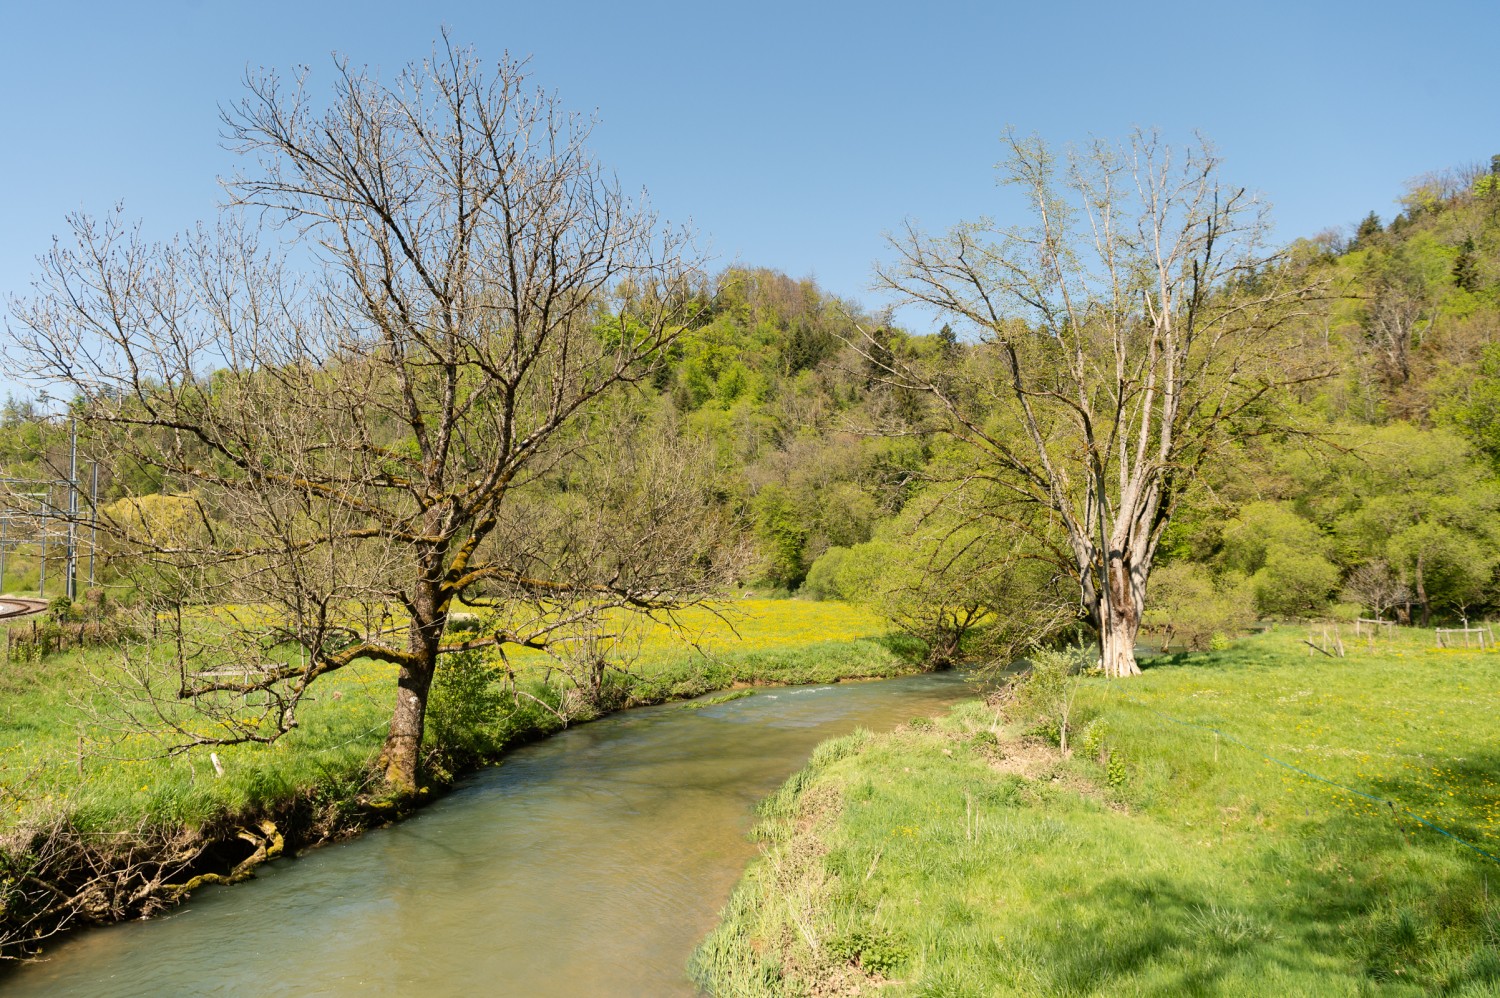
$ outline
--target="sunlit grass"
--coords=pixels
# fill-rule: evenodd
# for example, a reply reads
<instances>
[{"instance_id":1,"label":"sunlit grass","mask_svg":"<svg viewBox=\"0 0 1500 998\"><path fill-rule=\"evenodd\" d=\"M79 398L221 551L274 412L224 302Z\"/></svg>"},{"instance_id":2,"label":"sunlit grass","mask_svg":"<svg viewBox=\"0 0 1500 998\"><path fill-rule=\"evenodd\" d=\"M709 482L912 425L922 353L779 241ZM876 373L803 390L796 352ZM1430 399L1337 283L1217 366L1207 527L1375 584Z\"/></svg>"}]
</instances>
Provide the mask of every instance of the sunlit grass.
<instances>
[{"instance_id":1,"label":"sunlit grass","mask_svg":"<svg viewBox=\"0 0 1500 998\"><path fill-rule=\"evenodd\" d=\"M631 651L637 638L641 664L647 667L677 660L683 653L696 650L713 655L793 648L826 641L842 641L880 636L886 629L886 623L867 608L841 602L800 600L747 598L706 606L690 607L675 614L672 620L643 621L616 613L616 621L631 620L630 626L623 628L631 640ZM510 653L517 663L537 663L547 658L544 652L522 649Z\"/></svg>"},{"instance_id":2,"label":"sunlit grass","mask_svg":"<svg viewBox=\"0 0 1500 998\"><path fill-rule=\"evenodd\" d=\"M77 701L100 696L89 678L90 671L107 671L118 650L103 648L50 656L38 663L11 662L0 671L0 830L49 813L65 813L81 829L107 830L130 827L139 821L197 824L227 813L251 811L317 787L348 794L379 751L394 701L396 666L361 661L319 681L299 716L299 728L272 745L227 746L216 750L225 775L218 777L206 748L173 758L161 757L166 745L143 733L121 737L80 709ZM744 682L821 682L848 676L891 674L913 668L881 639L882 623L868 612L845 604L753 599L734 601L719 609L695 608L681 615L680 630L658 623L643 630L630 681L633 699L649 701L692 695ZM518 709L499 718L494 744L533 737L558 723L544 711ZM535 687L550 677L554 691L562 681L546 654L527 651L508 655L518 685Z\"/></svg>"},{"instance_id":3,"label":"sunlit grass","mask_svg":"<svg viewBox=\"0 0 1500 998\"><path fill-rule=\"evenodd\" d=\"M880 994L940 995L1203 994L1241 995L1488 994L1500 993L1500 865L1412 819L1415 813L1498 856L1500 653L1436 650L1430 632L1409 631L1372 649L1346 640L1347 659L1306 653L1305 631L1285 629L1251 639L1226 652L1160 658L1136 681L1084 681L1075 717L1115 759L1116 781L1097 759L1043 755L1024 763L992 712L976 702L960 707L936 725L832 745L770 805L764 831L775 846L742 883L721 927L699 954L699 972L722 994L791 994L797 976L876 989L839 940L872 940L903 957ZM1350 788L1342 790L1266 759L1267 756Z\"/></svg>"}]
</instances>

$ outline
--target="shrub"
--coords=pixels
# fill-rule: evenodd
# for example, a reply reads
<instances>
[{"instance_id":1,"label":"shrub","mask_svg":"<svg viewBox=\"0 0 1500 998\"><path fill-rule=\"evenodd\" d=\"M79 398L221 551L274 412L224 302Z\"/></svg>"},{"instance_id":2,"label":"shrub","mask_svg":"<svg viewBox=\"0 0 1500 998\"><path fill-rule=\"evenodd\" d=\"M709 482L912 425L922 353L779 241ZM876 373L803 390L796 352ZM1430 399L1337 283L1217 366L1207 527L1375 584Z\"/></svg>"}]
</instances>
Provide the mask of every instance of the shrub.
<instances>
[{"instance_id":1,"label":"shrub","mask_svg":"<svg viewBox=\"0 0 1500 998\"><path fill-rule=\"evenodd\" d=\"M1159 567L1151 576L1152 601L1144 616L1145 626L1161 633L1163 650L1174 644L1180 644L1193 652L1211 649L1215 636L1226 636L1245 629L1255 618L1252 595L1244 577L1236 572L1227 572L1216 580L1205 566L1190 562L1176 562Z\"/></svg>"},{"instance_id":2,"label":"shrub","mask_svg":"<svg viewBox=\"0 0 1500 998\"><path fill-rule=\"evenodd\" d=\"M857 929L837 935L829 941L827 948L830 955L840 960L856 964L867 973L888 976L905 964L910 956L910 950L900 939L887 930L870 927Z\"/></svg>"},{"instance_id":3,"label":"shrub","mask_svg":"<svg viewBox=\"0 0 1500 998\"><path fill-rule=\"evenodd\" d=\"M847 598L840 587L840 572L849 555L849 549L842 547L831 547L815 560L809 570L800 592L805 595L818 600L835 600Z\"/></svg>"},{"instance_id":4,"label":"shrub","mask_svg":"<svg viewBox=\"0 0 1500 998\"><path fill-rule=\"evenodd\" d=\"M498 750L496 725L509 699L501 686L504 674L481 650L471 650L443 656L434 678L427 709L427 727L432 736L434 748L449 762L466 762Z\"/></svg>"},{"instance_id":5,"label":"shrub","mask_svg":"<svg viewBox=\"0 0 1500 998\"><path fill-rule=\"evenodd\" d=\"M1080 720L1074 713L1074 697L1077 687L1077 677L1093 663L1090 651L1080 645L1060 648L1036 650L1030 657L1030 669L1004 689L1000 696L1006 713L1012 721L1026 726L1027 733L1041 735L1067 751L1069 732Z\"/></svg>"}]
</instances>

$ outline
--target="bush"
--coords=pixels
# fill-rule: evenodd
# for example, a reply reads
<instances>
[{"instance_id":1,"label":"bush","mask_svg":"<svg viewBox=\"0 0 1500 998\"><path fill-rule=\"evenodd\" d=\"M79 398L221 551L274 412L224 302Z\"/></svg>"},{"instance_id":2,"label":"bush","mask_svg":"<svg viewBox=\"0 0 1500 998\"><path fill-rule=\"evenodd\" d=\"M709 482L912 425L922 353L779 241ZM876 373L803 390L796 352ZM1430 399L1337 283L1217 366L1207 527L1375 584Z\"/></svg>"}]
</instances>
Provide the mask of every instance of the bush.
<instances>
[{"instance_id":1,"label":"bush","mask_svg":"<svg viewBox=\"0 0 1500 998\"><path fill-rule=\"evenodd\" d=\"M1038 649L1030 656L1030 670L1003 689L1000 695L1005 713L1014 722L1024 726L1028 734L1039 735L1066 749L1070 732L1082 719L1075 714L1073 703L1077 685L1077 676L1095 662L1089 650L1080 645L1054 649Z\"/></svg>"},{"instance_id":2,"label":"bush","mask_svg":"<svg viewBox=\"0 0 1500 998\"><path fill-rule=\"evenodd\" d=\"M842 547L831 547L814 561L801 588L800 593L817 600L838 600L847 598L840 586L840 572L849 555L849 549Z\"/></svg>"},{"instance_id":3,"label":"bush","mask_svg":"<svg viewBox=\"0 0 1500 998\"><path fill-rule=\"evenodd\" d=\"M499 750L502 744L497 724L509 699L501 685L504 677L502 672L480 649L446 655L440 661L429 697L427 712L427 727L435 750L448 762L466 763Z\"/></svg>"},{"instance_id":4,"label":"bush","mask_svg":"<svg viewBox=\"0 0 1500 998\"><path fill-rule=\"evenodd\" d=\"M1227 572L1216 580L1205 566L1190 562L1177 562L1161 566L1151 574L1152 603L1144 615L1144 625L1162 634L1163 651L1173 644L1180 644L1193 652L1211 649L1216 636L1228 636L1246 629L1255 617L1252 594L1243 576L1236 572Z\"/></svg>"},{"instance_id":5,"label":"bush","mask_svg":"<svg viewBox=\"0 0 1500 998\"><path fill-rule=\"evenodd\" d=\"M1268 551L1265 563L1250 579L1257 608L1265 615L1288 617L1316 615L1324 609L1339 582L1339 570L1320 554L1277 544Z\"/></svg>"}]
</instances>

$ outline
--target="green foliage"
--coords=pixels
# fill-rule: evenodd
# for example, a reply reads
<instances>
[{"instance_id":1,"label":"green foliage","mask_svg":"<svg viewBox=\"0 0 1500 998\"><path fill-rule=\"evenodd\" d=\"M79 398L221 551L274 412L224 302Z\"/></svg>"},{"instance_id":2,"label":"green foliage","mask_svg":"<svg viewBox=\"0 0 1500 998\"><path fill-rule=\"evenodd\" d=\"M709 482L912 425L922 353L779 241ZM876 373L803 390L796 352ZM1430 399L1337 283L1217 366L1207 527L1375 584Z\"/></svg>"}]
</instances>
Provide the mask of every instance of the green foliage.
<instances>
[{"instance_id":1,"label":"green foliage","mask_svg":"<svg viewBox=\"0 0 1500 998\"><path fill-rule=\"evenodd\" d=\"M1041 735L1054 744L1066 746L1071 728L1085 724L1089 720L1075 712L1075 700L1082 673L1096 662L1093 653L1081 646L1054 648L1038 648L1029 655L1029 668L1007 686L1004 708L1006 716L1028 733Z\"/></svg>"},{"instance_id":2,"label":"green foliage","mask_svg":"<svg viewBox=\"0 0 1500 998\"><path fill-rule=\"evenodd\" d=\"M1284 544L1275 544L1269 549L1263 566L1250 577L1249 584L1257 607L1262 614L1279 617L1311 616L1321 613L1339 582L1339 569L1326 558L1318 554L1301 551Z\"/></svg>"},{"instance_id":3,"label":"green foliage","mask_svg":"<svg viewBox=\"0 0 1500 998\"><path fill-rule=\"evenodd\" d=\"M1372 564L1384 565L1393 585L1404 582L1417 613L1458 616L1495 598L1488 580L1500 556L1500 483L1464 440L1448 429L1425 429L1399 422L1377 427L1339 425L1328 429L1329 438L1339 446L1319 452L1264 450L1242 465L1243 480L1228 483L1258 496L1241 502L1237 514L1224 524L1213 559L1224 581L1244 572L1260 614L1294 617L1327 614L1330 595Z\"/></svg>"},{"instance_id":4,"label":"green foliage","mask_svg":"<svg viewBox=\"0 0 1500 998\"><path fill-rule=\"evenodd\" d=\"M803 565L803 552L807 537L804 514L782 488L769 485L756 496L754 504L756 536L761 542L765 557L762 576L767 583L790 589L800 584L806 571Z\"/></svg>"},{"instance_id":5,"label":"green foliage","mask_svg":"<svg viewBox=\"0 0 1500 998\"><path fill-rule=\"evenodd\" d=\"M867 542L847 548L830 548L811 566L806 587L809 594L819 598L833 596L870 607L900 631L925 645L930 666L945 667L966 660L1002 666L1008 664L1020 646L1045 638L1073 617L1061 596L1055 569L1046 559L1040 531L1022 523L1019 516L973 517L965 496L934 488L917 494Z\"/></svg>"},{"instance_id":6,"label":"green foliage","mask_svg":"<svg viewBox=\"0 0 1500 998\"><path fill-rule=\"evenodd\" d=\"M1248 575L1248 586L1260 614L1291 617L1320 613L1338 584L1340 572L1327 556L1332 544L1317 527L1297 514L1288 504L1275 502L1253 502L1241 508L1240 515L1224 528L1224 562L1231 570ZM1194 600L1192 580L1182 580L1186 600Z\"/></svg>"},{"instance_id":7,"label":"green foliage","mask_svg":"<svg viewBox=\"0 0 1500 998\"><path fill-rule=\"evenodd\" d=\"M891 977L911 958L910 947L889 930L871 927L862 927L840 933L827 942L827 951L831 957L854 964L867 973Z\"/></svg>"},{"instance_id":8,"label":"green foliage","mask_svg":"<svg viewBox=\"0 0 1500 998\"><path fill-rule=\"evenodd\" d=\"M1321 534L1317 525L1300 516L1288 502L1261 501L1244 504L1237 516L1225 526L1223 534L1223 561L1228 568L1250 576L1263 569L1272 552L1279 548L1322 554L1330 548L1329 540Z\"/></svg>"},{"instance_id":9,"label":"green foliage","mask_svg":"<svg viewBox=\"0 0 1500 998\"><path fill-rule=\"evenodd\" d=\"M434 678L427 706L427 726L431 734L430 745L450 764L464 765L496 753L503 744L496 726L511 698L503 688L505 677L500 667L481 650L470 650L442 656Z\"/></svg>"},{"instance_id":10,"label":"green foliage","mask_svg":"<svg viewBox=\"0 0 1500 998\"><path fill-rule=\"evenodd\" d=\"M802 588L802 593L811 598L821 600L833 600L846 598L840 584L843 572L844 565L850 554L849 547L831 547L815 560L809 569Z\"/></svg>"},{"instance_id":11,"label":"green foliage","mask_svg":"<svg viewBox=\"0 0 1500 998\"><path fill-rule=\"evenodd\" d=\"M1487 598L1489 577L1500 556L1500 484L1477 463L1464 442L1446 431L1425 431L1402 424L1371 430L1361 454L1340 462L1346 495L1342 499L1343 509L1332 523L1344 547L1365 559L1382 558L1398 570L1431 607L1461 611Z\"/></svg>"},{"instance_id":12,"label":"green foliage","mask_svg":"<svg viewBox=\"0 0 1500 998\"><path fill-rule=\"evenodd\" d=\"M1461 247L1451 270L1454 283L1459 289L1470 292L1479 290L1480 279L1476 254L1476 247L1472 237L1467 237Z\"/></svg>"},{"instance_id":13,"label":"green foliage","mask_svg":"<svg viewBox=\"0 0 1500 998\"><path fill-rule=\"evenodd\" d=\"M1493 465L1500 466L1500 344L1490 344L1483 348L1474 369L1466 373L1443 397L1436 410L1437 417L1458 432L1488 458Z\"/></svg>"},{"instance_id":14,"label":"green foliage","mask_svg":"<svg viewBox=\"0 0 1500 998\"><path fill-rule=\"evenodd\" d=\"M1109 734L1109 726L1107 721L1101 718L1095 718L1084 727L1080 741L1080 751L1085 758L1102 759L1107 743Z\"/></svg>"},{"instance_id":15,"label":"green foliage","mask_svg":"<svg viewBox=\"0 0 1500 998\"><path fill-rule=\"evenodd\" d=\"M1166 645L1180 645L1195 651L1207 650L1216 637L1227 637L1243 630L1254 620L1256 599L1247 579L1238 572L1228 571L1215 578L1207 566L1189 561L1179 561L1160 566L1153 571L1151 579L1151 597L1142 623L1159 634Z\"/></svg>"}]
</instances>

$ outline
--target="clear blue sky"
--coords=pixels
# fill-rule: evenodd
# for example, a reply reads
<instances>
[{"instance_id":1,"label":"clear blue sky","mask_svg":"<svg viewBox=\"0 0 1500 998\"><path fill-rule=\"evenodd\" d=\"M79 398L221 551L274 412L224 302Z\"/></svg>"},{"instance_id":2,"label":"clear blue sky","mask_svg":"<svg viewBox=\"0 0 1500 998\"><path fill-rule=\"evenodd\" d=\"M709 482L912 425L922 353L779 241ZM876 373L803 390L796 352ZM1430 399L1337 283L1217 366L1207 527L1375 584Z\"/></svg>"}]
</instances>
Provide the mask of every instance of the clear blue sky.
<instances>
[{"instance_id":1,"label":"clear blue sky","mask_svg":"<svg viewBox=\"0 0 1500 998\"><path fill-rule=\"evenodd\" d=\"M245 67L311 65L314 82L328 80L331 50L389 72L428 52L442 22L486 56L531 55L534 78L576 109L599 111L595 149L629 187L645 186L669 217L693 220L720 258L812 275L835 293L862 298L885 232L909 215L934 228L998 208L993 169L1005 125L1063 142L1155 125L1179 141L1199 128L1226 158L1226 176L1266 193L1285 239L1355 222L1372 208L1388 219L1406 177L1500 153L1500 2L1189 3L790 3L722 4L445 2L91 2L0 0L0 297L26 291L35 262L70 210L106 211L117 200L161 236L211 216L232 158L218 147L217 104L236 99Z\"/></svg>"}]
</instances>

